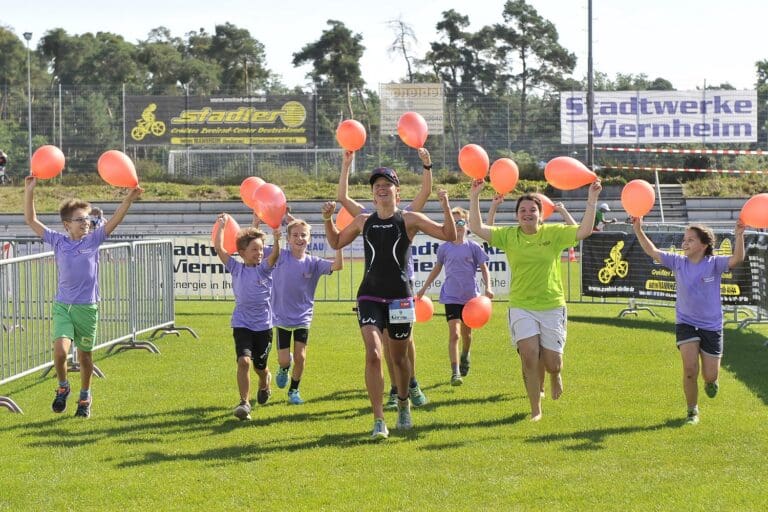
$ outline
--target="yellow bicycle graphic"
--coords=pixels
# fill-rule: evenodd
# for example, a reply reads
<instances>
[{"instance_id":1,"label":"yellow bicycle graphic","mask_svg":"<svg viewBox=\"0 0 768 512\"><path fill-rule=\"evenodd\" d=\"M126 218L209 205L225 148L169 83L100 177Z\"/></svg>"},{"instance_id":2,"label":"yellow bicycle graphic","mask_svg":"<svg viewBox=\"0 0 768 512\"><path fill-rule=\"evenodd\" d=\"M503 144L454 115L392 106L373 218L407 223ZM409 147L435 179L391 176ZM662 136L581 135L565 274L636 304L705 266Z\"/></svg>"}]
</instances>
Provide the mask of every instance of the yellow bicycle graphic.
<instances>
[{"instance_id":1,"label":"yellow bicycle graphic","mask_svg":"<svg viewBox=\"0 0 768 512\"><path fill-rule=\"evenodd\" d=\"M629 265L627 261L623 261L622 258L621 251L624 246L624 242L620 240L611 248L609 258L605 258L604 261L606 265L598 271L598 280L603 284L607 284L616 276L623 278L627 277Z\"/></svg>"},{"instance_id":2,"label":"yellow bicycle graphic","mask_svg":"<svg viewBox=\"0 0 768 512\"><path fill-rule=\"evenodd\" d=\"M157 108L156 103L151 103L142 111L141 118L137 120L137 124L131 131L131 137L137 141L141 141L146 135L151 134L157 137L161 136L166 132L166 127L164 122L156 120L155 112Z\"/></svg>"}]
</instances>

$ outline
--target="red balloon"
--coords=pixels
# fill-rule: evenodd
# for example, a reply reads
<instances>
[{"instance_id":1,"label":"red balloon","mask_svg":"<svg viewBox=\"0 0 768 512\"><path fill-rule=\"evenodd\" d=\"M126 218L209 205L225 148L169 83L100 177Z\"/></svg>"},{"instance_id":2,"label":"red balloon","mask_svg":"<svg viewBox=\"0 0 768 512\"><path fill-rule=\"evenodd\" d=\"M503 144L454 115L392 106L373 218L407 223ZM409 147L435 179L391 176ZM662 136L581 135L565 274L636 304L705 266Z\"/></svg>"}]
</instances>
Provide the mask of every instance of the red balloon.
<instances>
[{"instance_id":1,"label":"red balloon","mask_svg":"<svg viewBox=\"0 0 768 512\"><path fill-rule=\"evenodd\" d=\"M349 119L340 123L336 131L336 137L341 147L349 151L356 151L363 147L366 141L366 131L363 125L358 121Z\"/></svg>"},{"instance_id":2,"label":"red balloon","mask_svg":"<svg viewBox=\"0 0 768 512\"><path fill-rule=\"evenodd\" d=\"M415 112L405 112L399 119L397 126L398 133L402 141L407 145L416 149L423 147L428 135L428 127L426 122L422 116Z\"/></svg>"},{"instance_id":3,"label":"red balloon","mask_svg":"<svg viewBox=\"0 0 768 512\"><path fill-rule=\"evenodd\" d=\"M240 230L240 225L230 216L224 228L223 239L223 249L229 254L234 254L238 252L236 242L238 233ZM211 237L212 244L215 246L215 238L220 226L220 222L217 220L214 225L212 230Z\"/></svg>"},{"instance_id":4,"label":"red balloon","mask_svg":"<svg viewBox=\"0 0 768 512\"><path fill-rule=\"evenodd\" d=\"M282 189L275 185L270 183L265 183L254 191L253 197L254 209L260 219L272 228L277 229L281 224L283 218L287 210L287 201Z\"/></svg>"},{"instance_id":5,"label":"red balloon","mask_svg":"<svg viewBox=\"0 0 768 512\"><path fill-rule=\"evenodd\" d=\"M506 194L514 190L519 178L519 171L515 162L508 158L502 158L495 161L490 168L490 179L491 185L498 194Z\"/></svg>"},{"instance_id":6,"label":"red balloon","mask_svg":"<svg viewBox=\"0 0 768 512\"><path fill-rule=\"evenodd\" d=\"M420 298L414 298L415 312L416 321L421 323L429 321L432 317L434 312L434 308L432 300L427 296L423 296Z\"/></svg>"},{"instance_id":7,"label":"red balloon","mask_svg":"<svg viewBox=\"0 0 768 512\"><path fill-rule=\"evenodd\" d=\"M61 173L65 165L65 158L63 153L58 147L51 145L45 145L38 148L33 154L31 160L31 174L37 178L42 179L49 179L54 177Z\"/></svg>"},{"instance_id":8,"label":"red balloon","mask_svg":"<svg viewBox=\"0 0 768 512\"><path fill-rule=\"evenodd\" d=\"M551 199L544 195L540 193L534 193L540 200L542 204L542 210L541 214L543 220L545 220L553 214L555 210L554 202Z\"/></svg>"},{"instance_id":9,"label":"red balloon","mask_svg":"<svg viewBox=\"0 0 768 512\"><path fill-rule=\"evenodd\" d=\"M739 218L745 225L760 229L768 228L768 193L761 193L750 198L743 206Z\"/></svg>"},{"instance_id":10,"label":"red balloon","mask_svg":"<svg viewBox=\"0 0 768 512\"><path fill-rule=\"evenodd\" d=\"M653 187L647 182L641 179L637 179L629 182L623 187L621 195L621 202L623 207L628 214L633 217L643 217L651 211L655 202L655 193Z\"/></svg>"},{"instance_id":11,"label":"red balloon","mask_svg":"<svg viewBox=\"0 0 768 512\"><path fill-rule=\"evenodd\" d=\"M492 304L490 299L486 295L481 295L469 300L464 306L462 313L462 320L464 324L473 329L482 327L487 323L491 316L492 310Z\"/></svg>"},{"instance_id":12,"label":"red balloon","mask_svg":"<svg viewBox=\"0 0 768 512\"><path fill-rule=\"evenodd\" d=\"M98 172L102 179L109 184L116 187L130 188L134 188L138 186L138 179L134 165L130 158L122 152L117 150L110 150L103 153L98 160L97 165Z\"/></svg>"},{"instance_id":13,"label":"red balloon","mask_svg":"<svg viewBox=\"0 0 768 512\"><path fill-rule=\"evenodd\" d=\"M258 177L248 177L241 183L240 190L241 199L246 205L252 209L254 209L253 199L253 195L256 189L265 183L265 181Z\"/></svg>"},{"instance_id":14,"label":"red balloon","mask_svg":"<svg viewBox=\"0 0 768 512\"><path fill-rule=\"evenodd\" d=\"M343 206L338 213L336 217L336 225L339 230L345 229L354 219L354 218Z\"/></svg>"},{"instance_id":15,"label":"red balloon","mask_svg":"<svg viewBox=\"0 0 768 512\"><path fill-rule=\"evenodd\" d=\"M462 171L470 177L474 179L482 179L487 175L489 166L489 158L486 152L481 146L474 144L466 144L460 151L458 158L459 165Z\"/></svg>"},{"instance_id":16,"label":"red balloon","mask_svg":"<svg viewBox=\"0 0 768 512\"><path fill-rule=\"evenodd\" d=\"M548 183L554 187L561 190L573 190L592 183L597 180L597 175L583 164L579 161L571 157L561 156L553 159L548 162L545 167L545 178Z\"/></svg>"}]
</instances>

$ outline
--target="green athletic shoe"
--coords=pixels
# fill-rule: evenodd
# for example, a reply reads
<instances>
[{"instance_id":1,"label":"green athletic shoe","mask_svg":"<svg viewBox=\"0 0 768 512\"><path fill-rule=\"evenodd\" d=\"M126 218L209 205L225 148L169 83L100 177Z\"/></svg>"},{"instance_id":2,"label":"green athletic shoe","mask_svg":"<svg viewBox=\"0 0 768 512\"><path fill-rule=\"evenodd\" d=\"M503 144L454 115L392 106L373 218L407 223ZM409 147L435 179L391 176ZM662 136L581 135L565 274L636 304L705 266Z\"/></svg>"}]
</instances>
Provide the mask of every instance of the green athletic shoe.
<instances>
[{"instance_id":1,"label":"green athletic shoe","mask_svg":"<svg viewBox=\"0 0 768 512\"><path fill-rule=\"evenodd\" d=\"M397 407L397 393L395 392L390 392L387 400L384 406L385 409L389 410L396 409Z\"/></svg>"},{"instance_id":2,"label":"green athletic shoe","mask_svg":"<svg viewBox=\"0 0 768 512\"><path fill-rule=\"evenodd\" d=\"M389 435L389 432L384 420L381 418L377 418L374 422L373 430L371 435L371 439L375 441L387 439Z\"/></svg>"},{"instance_id":3,"label":"green athletic shoe","mask_svg":"<svg viewBox=\"0 0 768 512\"><path fill-rule=\"evenodd\" d=\"M398 430L399 429L404 430L411 429L413 425L411 416L410 407L408 400L403 403L398 405L398 418L396 426Z\"/></svg>"},{"instance_id":4,"label":"green athletic shoe","mask_svg":"<svg viewBox=\"0 0 768 512\"><path fill-rule=\"evenodd\" d=\"M705 384L704 388L705 392L709 398L714 398L717 394L719 389L719 385L717 381L713 381L715 382L711 382L705 383Z\"/></svg>"},{"instance_id":5,"label":"green athletic shoe","mask_svg":"<svg viewBox=\"0 0 768 512\"><path fill-rule=\"evenodd\" d=\"M418 385L409 388L410 398L411 402L414 407L420 407L429 402L427 398ZM397 405L397 397L395 394L395 408Z\"/></svg>"},{"instance_id":6,"label":"green athletic shoe","mask_svg":"<svg viewBox=\"0 0 768 512\"><path fill-rule=\"evenodd\" d=\"M467 354L461 354L459 368L461 377L467 376L470 369L470 360L468 352Z\"/></svg>"}]
</instances>

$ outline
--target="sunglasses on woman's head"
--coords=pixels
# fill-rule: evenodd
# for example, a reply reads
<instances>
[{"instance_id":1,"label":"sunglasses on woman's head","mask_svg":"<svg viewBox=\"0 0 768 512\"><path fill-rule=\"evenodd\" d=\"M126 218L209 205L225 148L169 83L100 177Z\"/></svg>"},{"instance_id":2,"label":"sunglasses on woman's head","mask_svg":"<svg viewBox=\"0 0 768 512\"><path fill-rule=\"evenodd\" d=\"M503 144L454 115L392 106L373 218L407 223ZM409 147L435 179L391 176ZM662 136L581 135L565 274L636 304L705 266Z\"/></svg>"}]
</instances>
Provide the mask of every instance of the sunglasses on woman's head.
<instances>
[{"instance_id":1,"label":"sunglasses on woman's head","mask_svg":"<svg viewBox=\"0 0 768 512\"><path fill-rule=\"evenodd\" d=\"M466 225L466 221L462 219L455 221L455 225L458 227L462 227Z\"/></svg>"}]
</instances>

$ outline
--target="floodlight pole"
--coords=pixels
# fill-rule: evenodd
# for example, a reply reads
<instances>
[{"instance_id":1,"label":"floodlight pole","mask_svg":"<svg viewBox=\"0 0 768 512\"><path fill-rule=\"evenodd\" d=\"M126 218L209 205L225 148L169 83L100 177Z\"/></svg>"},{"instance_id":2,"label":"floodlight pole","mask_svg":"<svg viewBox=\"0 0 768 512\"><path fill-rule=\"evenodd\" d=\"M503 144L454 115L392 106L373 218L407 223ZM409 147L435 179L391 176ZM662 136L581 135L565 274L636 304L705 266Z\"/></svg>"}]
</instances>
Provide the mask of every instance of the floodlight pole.
<instances>
[{"instance_id":1,"label":"floodlight pole","mask_svg":"<svg viewBox=\"0 0 768 512\"><path fill-rule=\"evenodd\" d=\"M587 147L586 164L588 168L594 170L594 142L593 138L594 96L593 65L593 57L592 52L593 48L592 35L592 0L588 0L588 44L587 97Z\"/></svg>"},{"instance_id":2,"label":"floodlight pole","mask_svg":"<svg viewBox=\"0 0 768 512\"><path fill-rule=\"evenodd\" d=\"M23 36L26 41L27 51L27 64L28 108L28 156L31 169L32 147L32 120L31 97L31 57L29 44L32 37L32 32L24 32Z\"/></svg>"}]
</instances>

